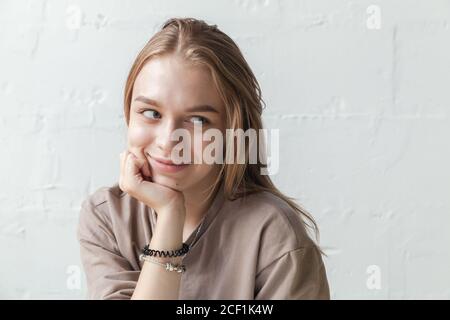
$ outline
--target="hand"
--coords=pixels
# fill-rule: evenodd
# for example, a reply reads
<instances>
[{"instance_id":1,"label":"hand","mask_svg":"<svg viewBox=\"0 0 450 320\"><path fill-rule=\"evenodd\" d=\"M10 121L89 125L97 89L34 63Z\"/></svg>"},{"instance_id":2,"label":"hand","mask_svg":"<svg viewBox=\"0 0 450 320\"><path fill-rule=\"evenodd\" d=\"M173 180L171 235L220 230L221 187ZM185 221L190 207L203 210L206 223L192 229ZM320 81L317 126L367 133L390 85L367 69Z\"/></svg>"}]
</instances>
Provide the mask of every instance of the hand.
<instances>
[{"instance_id":1,"label":"hand","mask_svg":"<svg viewBox=\"0 0 450 320\"><path fill-rule=\"evenodd\" d=\"M133 197L144 203L158 212L161 212L167 209L169 211L175 210L184 212L184 197L182 192L170 188L153 182L151 178L151 167L147 160L143 159L139 159L136 155L127 150L120 154L120 172L119 185L121 190L128 193Z\"/></svg>"}]
</instances>

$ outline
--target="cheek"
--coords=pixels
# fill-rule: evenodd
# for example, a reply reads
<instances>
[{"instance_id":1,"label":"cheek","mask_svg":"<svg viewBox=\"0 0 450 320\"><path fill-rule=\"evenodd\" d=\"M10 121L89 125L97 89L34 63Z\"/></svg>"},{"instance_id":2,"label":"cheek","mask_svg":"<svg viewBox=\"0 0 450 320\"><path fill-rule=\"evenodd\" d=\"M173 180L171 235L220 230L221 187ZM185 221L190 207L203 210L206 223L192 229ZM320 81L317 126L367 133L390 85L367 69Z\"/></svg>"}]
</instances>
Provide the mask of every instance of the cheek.
<instances>
[{"instance_id":1,"label":"cheek","mask_svg":"<svg viewBox=\"0 0 450 320\"><path fill-rule=\"evenodd\" d=\"M128 128L128 145L131 146L143 146L147 145L151 143L153 139L152 136L152 130L148 126L132 125Z\"/></svg>"}]
</instances>

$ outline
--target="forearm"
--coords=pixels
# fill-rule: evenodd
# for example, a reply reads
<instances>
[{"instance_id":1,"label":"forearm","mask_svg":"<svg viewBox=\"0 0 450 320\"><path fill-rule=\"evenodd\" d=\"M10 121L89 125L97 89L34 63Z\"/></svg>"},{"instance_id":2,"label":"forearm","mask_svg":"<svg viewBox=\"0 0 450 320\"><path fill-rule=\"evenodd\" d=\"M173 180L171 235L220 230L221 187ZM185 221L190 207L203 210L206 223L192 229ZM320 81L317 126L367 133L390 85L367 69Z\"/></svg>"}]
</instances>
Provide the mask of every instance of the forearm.
<instances>
[{"instance_id":1,"label":"forearm","mask_svg":"<svg viewBox=\"0 0 450 320\"><path fill-rule=\"evenodd\" d=\"M174 300L178 299L179 290L181 278L181 273L165 270L165 267L146 261L145 260L136 286L133 294L132 299L159 300L165 300L167 299ZM174 259L166 260L176 264L181 263L181 259ZM181 242L177 247L177 248L181 247ZM162 258L160 261L163 262Z\"/></svg>"},{"instance_id":2,"label":"forearm","mask_svg":"<svg viewBox=\"0 0 450 320\"><path fill-rule=\"evenodd\" d=\"M131 299L163 300L168 299L178 299L181 277L181 273L174 271L169 271L160 265L154 264L145 260L135 289ZM164 250L173 250L181 248L182 244L182 234L184 223L184 218L181 213L159 214L157 224L149 246L151 249ZM182 257L153 257L161 262L171 262L174 264L181 264Z\"/></svg>"}]
</instances>

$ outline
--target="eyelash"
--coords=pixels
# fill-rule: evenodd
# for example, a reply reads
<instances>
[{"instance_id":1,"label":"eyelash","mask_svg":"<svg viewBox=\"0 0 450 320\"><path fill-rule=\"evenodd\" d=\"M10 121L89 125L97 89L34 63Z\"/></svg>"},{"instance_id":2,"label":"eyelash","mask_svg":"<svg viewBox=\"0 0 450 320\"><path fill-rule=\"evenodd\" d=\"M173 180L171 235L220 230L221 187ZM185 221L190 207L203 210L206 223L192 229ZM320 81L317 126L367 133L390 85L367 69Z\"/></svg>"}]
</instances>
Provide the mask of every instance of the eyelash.
<instances>
[{"instance_id":1,"label":"eyelash","mask_svg":"<svg viewBox=\"0 0 450 320\"><path fill-rule=\"evenodd\" d=\"M207 118L200 116L192 116L195 117L199 118L204 122L201 124L209 124L209 120ZM142 114L147 111L152 111L158 113L160 116L159 112L153 109L143 109L137 112L141 114ZM155 119L147 118L146 116L147 119L152 120L157 120Z\"/></svg>"}]
</instances>

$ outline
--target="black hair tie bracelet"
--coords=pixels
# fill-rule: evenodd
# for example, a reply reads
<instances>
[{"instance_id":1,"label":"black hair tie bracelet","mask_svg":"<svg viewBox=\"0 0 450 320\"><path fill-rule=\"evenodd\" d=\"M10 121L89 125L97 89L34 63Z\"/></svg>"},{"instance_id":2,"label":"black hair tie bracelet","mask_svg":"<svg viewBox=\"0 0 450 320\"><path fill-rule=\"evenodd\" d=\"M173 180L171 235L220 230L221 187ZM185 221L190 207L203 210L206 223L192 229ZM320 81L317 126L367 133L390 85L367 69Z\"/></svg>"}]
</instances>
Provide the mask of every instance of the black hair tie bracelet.
<instances>
[{"instance_id":1,"label":"black hair tie bracelet","mask_svg":"<svg viewBox=\"0 0 450 320\"><path fill-rule=\"evenodd\" d=\"M182 255L186 254L189 250L189 245L185 243L183 243L182 248L177 250L170 250L172 251L166 250L167 251L160 250L150 249L148 244L143 248L142 253L147 256L172 257L182 256Z\"/></svg>"}]
</instances>

